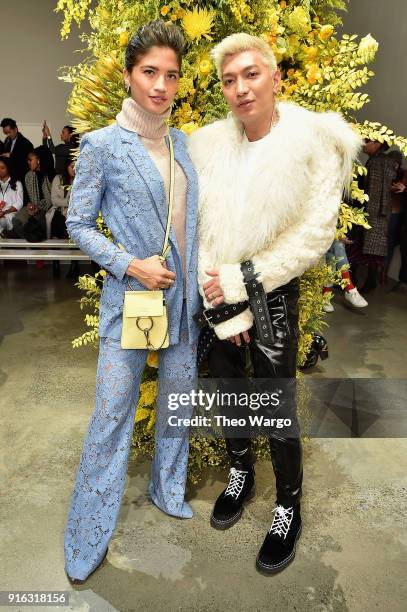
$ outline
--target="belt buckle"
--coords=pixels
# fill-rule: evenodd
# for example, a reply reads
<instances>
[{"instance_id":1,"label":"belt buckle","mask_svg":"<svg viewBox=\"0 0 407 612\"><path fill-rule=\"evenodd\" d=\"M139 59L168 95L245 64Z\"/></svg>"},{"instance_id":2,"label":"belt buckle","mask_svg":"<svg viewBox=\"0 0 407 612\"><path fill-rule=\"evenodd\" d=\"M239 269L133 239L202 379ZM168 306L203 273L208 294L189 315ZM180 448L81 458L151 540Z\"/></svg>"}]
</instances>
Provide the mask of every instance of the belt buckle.
<instances>
[{"instance_id":1,"label":"belt buckle","mask_svg":"<svg viewBox=\"0 0 407 612\"><path fill-rule=\"evenodd\" d=\"M207 314L208 310L203 310L203 315L209 327L213 329L215 328L215 325L211 322L211 318L210 314L209 317Z\"/></svg>"}]
</instances>

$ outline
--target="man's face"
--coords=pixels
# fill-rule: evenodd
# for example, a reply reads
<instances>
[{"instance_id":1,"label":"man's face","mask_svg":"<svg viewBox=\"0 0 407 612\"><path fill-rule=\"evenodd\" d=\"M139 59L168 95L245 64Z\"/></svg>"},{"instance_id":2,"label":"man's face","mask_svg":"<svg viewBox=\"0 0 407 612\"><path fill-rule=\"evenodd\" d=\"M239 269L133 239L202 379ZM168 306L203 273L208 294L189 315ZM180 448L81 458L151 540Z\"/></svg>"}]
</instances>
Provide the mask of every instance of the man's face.
<instances>
[{"instance_id":1,"label":"man's face","mask_svg":"<svg viewBox=\"0 0 407 612\"><path fill-rule=\"evenodd\" d=\"M9 126L5 126L3 129L3 133L4 133L6 137L10 137L13 141L17 135L18 131L18 129L16 128L12 128Z\"/></svg>"},{"instance_id":2,"label":"man's face","mask_svg":"<svg viewBox=\"0 0 407 612\"><path fill-rule=\"evenodd\" d=\"M274 106L274 99L280 85L281 75L278 69L271 73L269 67L264 64L260 51L254 49L225 56L222 68L222 86L224 95L232 112L244 123L253 123L270 114Z\"/></svg>"},{"instance_id":3,"label":"man's face","mask_svg":"<svg viewBox=\"0 0 407 612\"><path fill-rule=\"evenodd\" d=\"M381 142L367 140L364 145L363 147L363 151L369 156L375 155L379 150L381 146Z\"/></svg>"},{"instance_id":4,"label":"man's face","mask_svg":"<svg viewBox=\"0 0 407 612\"><path fill-rule=\"evenodd\" d=\"M68 129L67 128L63 128L61 132L61 140L66 143L70 141L71 137L71 135Z\"/></svg>"}]
</instances>

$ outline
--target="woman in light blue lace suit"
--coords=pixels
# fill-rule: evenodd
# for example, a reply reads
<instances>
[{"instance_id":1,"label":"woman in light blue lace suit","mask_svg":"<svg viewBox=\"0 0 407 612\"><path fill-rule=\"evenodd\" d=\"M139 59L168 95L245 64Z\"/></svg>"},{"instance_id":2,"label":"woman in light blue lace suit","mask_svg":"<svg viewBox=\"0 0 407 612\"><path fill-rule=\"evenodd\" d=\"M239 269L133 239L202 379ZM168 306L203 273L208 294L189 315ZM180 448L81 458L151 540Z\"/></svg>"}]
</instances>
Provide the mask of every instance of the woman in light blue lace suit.
<instances>
[{"instance_id":1,"label":"woman in light blue lace suit","mask_svg":"<svg viewBox=\"0 0 407 612\"><path fill-rule=\"evenodd\" d=\"M126 51L125 86L131 97L126 99L114 125L93 132L83 137L68 211L67 226L71 236L81 249L107 271L100 306L100 348L97 374L96 403L82 452L65 533L66 570L71 582L82 582L102 563L117 522L124 488L140 382L148 350L122 350L120 344L124 293L130 282L132 289L164 289L169 313L170 347L159 351L159 389L157 407L155 448L149 492L154 504L168 514L189 519L193 511L184 499L188 458L188 430L184 427L169 435L165 428L168 406L166 391L178 391L196 376L196 342L198 333L192 315L198 308L196 232L197 214L197 181L195 172L186 150L185 135L171 128L176 163L174 207L170 235L171 251L164 266L158 257L163 244L167 213L167 200L170 162L166 136L170 107L178 86L183 44L182 35L175 26L166 27L161 20L142 27L131 40ZM98 231L95 223L100 210L114 238L112 243Z\"/></svg>"}]
</instances>

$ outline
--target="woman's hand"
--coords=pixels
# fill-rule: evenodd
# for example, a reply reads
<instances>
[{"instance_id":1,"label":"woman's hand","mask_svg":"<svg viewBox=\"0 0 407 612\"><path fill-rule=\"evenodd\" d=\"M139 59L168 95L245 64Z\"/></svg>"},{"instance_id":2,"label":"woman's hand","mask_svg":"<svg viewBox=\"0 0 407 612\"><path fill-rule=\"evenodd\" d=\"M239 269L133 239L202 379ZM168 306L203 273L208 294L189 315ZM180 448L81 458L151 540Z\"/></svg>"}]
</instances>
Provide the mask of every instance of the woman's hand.
<instances>
[{"instance_id":1,"label":"woman's hand","mask_svg":"<svg viewBox=\"0 0 407 612\"><path fill-rule=\"evenodd\" d=\"M133 259L130 263L127 270L128 275L135 278L149 290L162 289L166 289L172 286L175 281L176 276L174 272L168 270L162 263L158 254L145 259Z\"/></svg>"},{"instance_id":2,"label":"woman's hand","mask_svg":"<svg viewBox=\"0 0 407 612\"><path fill-rule=\"evenodd\" d=\"M407 188L404 184L404 183L400 181L392 184L391 191L397 194L403 193L406 189Z\"/></svg>"},{"instance_id":3,"label":"woman's hand","mask_svg":"<svg viewBox=\"0 0 407 612\"><path fill-rule=\"evenodd\" d=\"M212 277L212 280L206 282L203 287L205 294L206 300L210 303L212 307L216 307L224 302L224 296L223 291L220 285L219 274L218 270L212 269L214 270L207 270L205 271L207 275Z\"/></svg>"},{"instance_id":4,"label":"woman's hand","mask_svg":"<svg viewBox=\"0 0 407 612\"><path fill-rule=\"evenodd\" d=\"M37 213L39 209L37 205L32 203L28 203L27 206L27 210L30 215L33 216Z\"/></svg>"}]
</instances>

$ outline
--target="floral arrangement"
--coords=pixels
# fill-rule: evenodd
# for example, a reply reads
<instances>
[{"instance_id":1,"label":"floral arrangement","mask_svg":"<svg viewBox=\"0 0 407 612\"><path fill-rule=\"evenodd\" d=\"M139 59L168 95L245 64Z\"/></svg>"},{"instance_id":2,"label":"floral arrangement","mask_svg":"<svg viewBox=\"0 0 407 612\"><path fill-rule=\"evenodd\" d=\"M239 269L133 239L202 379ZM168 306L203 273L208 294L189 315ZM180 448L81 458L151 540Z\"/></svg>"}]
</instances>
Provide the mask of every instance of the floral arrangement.
<instances>
[{"instance_id":1,"label":"floral arrangement","mask_svg":"<svg viewBox=\"0 0 407 612\"><path fill-rule=\"evenodd\" d=\"M370 101L362 89L374 73L368 68L378 49L378 44L370 34L361 38L355 35L336 36L336 27L341 24L340 11L346 10L347 0L235 0L172 0L168 2L157 0L99 0L92 4L90 0L59 0L55 10L64 16L60 35L66 39L74 22L79 26L87 18L90 25L90 33L81 35L84 59L78 66L63 68L61 78L73 86L67 110L74 116L72 123L79 134L103 127L114 122L125 95L122 72L125 48L131 35L143 24L159 17L177 24L184 32L187 44L179 87L171 118L171 124L189 134L201 126L226 115L227 109L209 53L212 45L233 32L242 31L263 37L273 49L282 74L281 99L289 99L306 108L317 111L339 110L362 137L387 143L407 154L407 140L376 122L357 123L354 113ZM304 273L301 282L299 365L304 362L312 340L312 333L323 328L323 306L327 296L322 294L322 287L330 281L339 282L329 266L322 264ZM134 443L138 451L151 454L153 445L151 430L154 422L154 406L156 393L155 356L151 355L137 410ZM88 328L83 335L73 341L73 345L96 344L98 333L98 309L104 270L93 277L88 275L79 279L78 287L84 292L80 307L86 309L85 322ZM362 204L369 198L358 188L357 177L366 174L366 168L356 163L350 191L351 199L360 203L361 207L353 207L344 202L340 208L337 236L343 237L354 223L368 228ZM196 481L203 466L225 464L223 441L191 439L190 478ZM263 456L266 451L265 441L258 441L258 455ZM100 230L109 233L99 219Z\"/></svg>"}]
</instances>

